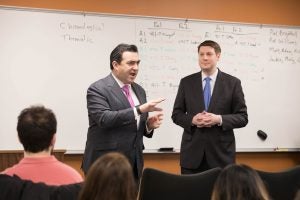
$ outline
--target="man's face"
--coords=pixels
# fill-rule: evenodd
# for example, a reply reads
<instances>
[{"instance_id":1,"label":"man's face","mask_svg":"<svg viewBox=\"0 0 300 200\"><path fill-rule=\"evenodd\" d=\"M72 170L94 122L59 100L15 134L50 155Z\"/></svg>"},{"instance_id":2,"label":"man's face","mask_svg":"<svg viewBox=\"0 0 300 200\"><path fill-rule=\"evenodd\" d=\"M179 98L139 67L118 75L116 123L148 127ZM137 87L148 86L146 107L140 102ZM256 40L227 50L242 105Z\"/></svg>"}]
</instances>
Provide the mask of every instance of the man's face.
<instances>
[{"instance_id":1,"label":"man's face","mask_svg":"<svg viewBox=\"0 0 300 200\"><path fill-rule=\"evenodd\" d=\"M201 46L199 50L199 64L201 68L204 72L213 72L216 68L217 62L218 62L220 57L220 53L216 54L215 49L209 46Z\"/></svg>"},{"instance_id":2,"label":"man's face","mask_svg":"<svg viewBox=\"0 0 300 200\"><path fill-rule=\"evenodd\" d=\"M122 60L120 63L120 64L115 61L112 62L113 67L114 67L113 71L115 76L121 81L125 84L129 84L133 83L138 73L140 60L139 59L138 53L125 51L122 56Z\"/></svg>"}]
</instances>

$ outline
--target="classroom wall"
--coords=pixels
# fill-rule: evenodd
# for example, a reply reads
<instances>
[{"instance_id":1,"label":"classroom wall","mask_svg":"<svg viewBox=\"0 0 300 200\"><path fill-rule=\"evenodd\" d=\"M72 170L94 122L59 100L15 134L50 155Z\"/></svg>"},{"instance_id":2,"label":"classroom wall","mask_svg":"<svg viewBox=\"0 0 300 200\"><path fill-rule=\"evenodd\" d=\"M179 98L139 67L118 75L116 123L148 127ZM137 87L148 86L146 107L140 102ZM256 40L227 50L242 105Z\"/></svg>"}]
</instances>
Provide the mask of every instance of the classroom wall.
<instances>
[{"instance_id":1,"label":"classroom wall","mask_svg":"<svg viewBox=\"0 0 300 200\"><path fill-rule=\"evenodd\" d=\"M276 172L285 170L293 167L300 164L300 152L238 152L236 158L236 162L245 164L259 170L271 172ZM154 168L171 173L180 174L179 157L179 153L166 153L162 154L154 153L145 153L144 156L144 168L151 167L149 168ZM64 157L64 162L71 166L83 175L81 168L82 154L65 154Z\"/></svg>"},{"instance_id":2,"label":"classroom wall","mask_svg":"<svg viewBox=\"0 0 300 200\"><path fill-rule=\"evenodd\" d=\"M10 6L40 8L64 10L70 10L92 12L98 12L118 14L140 15L153 16L183 18L240 22L266 24L289 25L300 26L300 14L299 9L300 5L300 1L296 0L253 0L249 1L235 0L212 0L208 1L202 0L130 0L123 1L115 0L44 0L1 0L0 5ZM276 171L285 169L300 164L300 156L299 152L287 152L259 153L238 153L236 161L248 164L256 168L267 171ZM152 167L175 173L179 173L179 154L145 154L145 167ZM65 162L79 171L82 155L65 155Z\"/></svg>"},{"instance_id":3,"label":"classroom wall","mask_svg":"<svg viewBox=\"0 0 300 200\"><path fill-rule=\"evenodd\" d=\"M142 15L152 16L173 17L194 19L227 21L270 24L295 25L300 26L300 14L299 9L300 5L300 1L296 0L245 0L228 0L224 1L220 0L212 0L208 1L204 0L130 0L123 1L117 0L45 0L41 1L37 0L1 0L0 4L10 6L26 7L81 11L94 12L99 12L119 14Z\"/></svg>"}]
</instances>

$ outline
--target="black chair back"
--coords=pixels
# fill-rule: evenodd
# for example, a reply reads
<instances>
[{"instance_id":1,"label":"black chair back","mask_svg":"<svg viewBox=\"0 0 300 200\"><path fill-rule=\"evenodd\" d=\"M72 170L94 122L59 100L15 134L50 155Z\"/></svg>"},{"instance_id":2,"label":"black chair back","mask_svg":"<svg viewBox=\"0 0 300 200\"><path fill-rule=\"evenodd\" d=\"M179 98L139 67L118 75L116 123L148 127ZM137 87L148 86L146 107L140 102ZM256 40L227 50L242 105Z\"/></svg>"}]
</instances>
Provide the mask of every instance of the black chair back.
<instances>
[{"instance_id":1,"label":"black chair back","mask_svg":"<svg viewBox=\"0 0 300 200\"><path fill-rule=\"evenodd\" d=\"M295 197L297 192L300 188L300 166L296 166L287 170L279 172L266 172L258 170L256 170L265 184L268 191L272 199L273 200L293 200Z\"/></svg>"},{"instance_id":2,"label":"black chair back","mask_svg":"<svg viewBox=\"0 0 300 200\"><path fill-rule=\"evenodd\" d=\"M157 170L156 169L146 168L143 173L140 186L139 195L139 200L202 200L210 200L214 184L218 176L221 171L221 168L217 168L211 169L201 173L189 175L180 175L172 174Z\"/></svg>"},{"instance_id":3,"label":"black chair back","mask_svg":"<svg viewBox=\"0 0 300 200\"><path fill-rule=\"evenodd\" d=\"M43 183L35 183L31 181L21 179L17 176L11 176L3 174L0 174L0 200L78 200L78 195L80 191L82 183L69 184L67 185L53 186L47 185Z\"/></svg>"}]
</instances>

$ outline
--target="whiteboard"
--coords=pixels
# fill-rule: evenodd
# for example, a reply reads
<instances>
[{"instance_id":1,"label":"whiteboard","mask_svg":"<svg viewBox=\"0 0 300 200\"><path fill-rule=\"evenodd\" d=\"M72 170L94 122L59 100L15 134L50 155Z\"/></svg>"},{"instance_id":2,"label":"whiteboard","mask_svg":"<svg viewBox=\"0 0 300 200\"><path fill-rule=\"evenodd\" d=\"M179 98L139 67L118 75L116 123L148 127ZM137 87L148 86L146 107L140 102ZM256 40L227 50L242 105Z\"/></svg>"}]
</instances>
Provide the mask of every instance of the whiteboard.
<instances>
[{"instance_id":1,"label":"whiteboard","mask_svg":"<svg viewBox=\"0 0 300 200\"><path fill-rule=\"evenodd\" d=\"M172 109L180 79L185 76L199 71L197 49L200 42L209 39L217 41L222 49L221 59L218 68L241 79L249 115L249 124L244 128L235 130L237 148L250 150L280 148L300 148L299 132L300 128L300 88L300 27L294 27L193 20L135 16L114 15L90 13L63 12L48 10L21 9L0 7L0 89L1 93L0 106L0 149L8 150L23 149L18 141L16 129L17 117L22 109L31 105L39 103L54 110L58 121L57 141L56 148L66 149L70 152L75 151L84 151L88 126L88 120L86 104L86 90L91 83L110 74L109 59L109 54L118 43L137 44L141 61L139 74L136 81L146 89L148 100L163 96L167 100L161 104L164 110L164 119L162 127L157 129L152 139L144 139L146 150L156 150L161 147L173 147L179 150L183 129L172 122L171 117ZM267 140L263 141L258 138L256 134L257 130L262 130L268 134Z\"/></svg>"}]
</instances>

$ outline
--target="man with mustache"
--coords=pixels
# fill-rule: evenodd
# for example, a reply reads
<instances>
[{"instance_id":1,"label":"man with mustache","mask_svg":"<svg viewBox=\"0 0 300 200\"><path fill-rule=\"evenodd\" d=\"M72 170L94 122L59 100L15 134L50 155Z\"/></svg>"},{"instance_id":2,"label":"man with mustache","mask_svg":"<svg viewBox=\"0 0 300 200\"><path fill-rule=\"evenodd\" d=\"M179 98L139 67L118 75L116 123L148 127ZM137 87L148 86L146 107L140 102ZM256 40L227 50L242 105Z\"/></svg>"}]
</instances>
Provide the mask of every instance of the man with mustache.
<instances>
[{"instance_id":1,"label":"man with mustache","mask_svg":"<svg viewBox=\"0 0 300 200\"><path fill-rule=\"evenodd\" d=\"M163 114L160 112L148 118L148 112L157 111L162 111L162 109L157 107L157 104L165 100L161 98L147 102L145 90L134 81L138 73L140 60L139 61L138 48L134 45L120 44L111 52L110 59L111 74L106 77L95 82L88 88L87 95L87 104L89 120L89 126L85 151L82 166L83 171L87 173L88 169L97 158L102 155L109 152L115 151L123 153L130 161L136 179L138 180L141 175L143 167L143 157L142 152L144 148L143 141L143 136L152 137L154 129L158 128L161 124Z\"/></svg>"}]
</instances>

